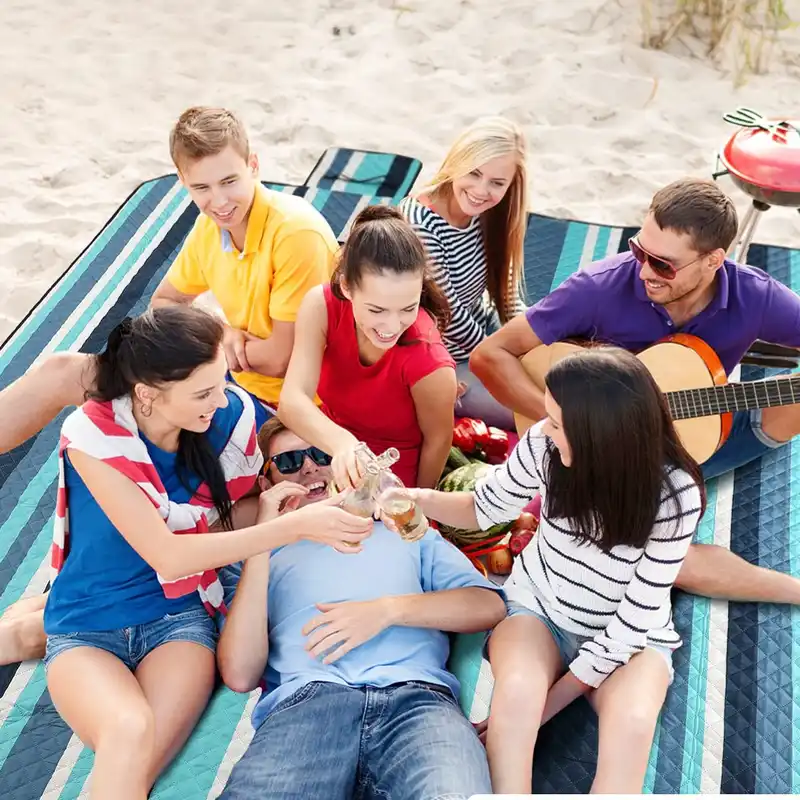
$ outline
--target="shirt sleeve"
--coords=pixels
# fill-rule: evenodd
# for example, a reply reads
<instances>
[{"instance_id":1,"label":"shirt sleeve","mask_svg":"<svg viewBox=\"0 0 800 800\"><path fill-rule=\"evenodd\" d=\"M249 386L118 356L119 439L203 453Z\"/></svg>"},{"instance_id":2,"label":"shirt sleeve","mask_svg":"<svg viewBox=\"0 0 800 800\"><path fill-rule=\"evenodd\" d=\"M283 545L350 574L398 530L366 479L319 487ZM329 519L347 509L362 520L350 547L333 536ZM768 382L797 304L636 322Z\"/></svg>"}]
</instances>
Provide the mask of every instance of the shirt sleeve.
<instances>
[{"instance_id":1,"label":"shirt sleeve","mask_svg":"<svg viewBox=\"0 0 800 800\"><path fill-rule=\"evenodd\" d=\"M518 517L520 512L532 499L543 483L542 468L543 457L546 451L546 439L542 431L542 422L529 429L519 441L506 461L490 469L477 483L474 492L474 498L476 517L481 530L486 530L495 525L515 521Z\"/></svg>"},{"instance_id":2,"label":"shirt sleeve","mask_svg":"<svg viewBox=\"0 0 800 800\"><path fill-rule=\"evenodd\" d=\"M565 339L579 337L590 337L594 328L596 300L595 295L596 289L591 275L582 270L573 274L546 296L526 311L526 318L532 330L544 345L549 345Z\"/></svg>"},{"instance_id":3,"label":"shirt sleeve","mask_svg":"<svg viewBox=\"0 0 800 800\"><path fill-rule=\"evenodd\" d=\"M276 245L273 254L273 282L270 294L269 314L272 319L284 322L295 322L300 303L311 288L328 282L332 273L334 254L329 243L321 233L307 229L285 234Z\"/></svg>"},{"instance_id":4,"label":"shirt sleeve","mask_svg":"<svg viewBox=\"0 0 800 800\"><path fill-rule=\"evenodd\" d=\"M429 529L420 541L421 579L423 591L430 592L473 587L489 589L503 595L502 589L483 576L462 552L433 529Z\"/></svg>"},{"instance_id":5,"label":"shirt sleeve","mask_svg":"<svg viewBox=\"0 0 800 800\"><path fill-rule=\"evenodd\" d=\"M423 342L413 346L414 350L404 362L404 373L406 382L409 387L413 387L416 383L433 372L445 366L455 370L455 364L447 349L439 338L438 333L434 331L436 340L429 343Z\"/></svg>"},{"instance_id":6,"label":"shirt sleeve","mask_svg":"<svg viewBox=\"0 0 800 800\"><path fill-rule=\"evenodd\" d=\"M209 289L207 278L203 270L203 247L204 233L202 229L207 222L202 215L197 218L193 227L183 244L175 260L170 267L166 276L170 284L178 291L188 295L200 295Z\"/></svg>"},{"instance_id":7,"label":"shirt sleeve","mask_svg":"<svg viewBox=\"0 0 800 800\"><path fill-rule=\"evenodd\" d=\"M451 319L447 331L447 338L468 353L472 352L485 337L485 332L478 322L469 312L459 299L451 282L449 273L450 267L445 250L440 240L434 233L423 226L414 225L415 230L425 245L430 259L431 275L447 299L450 307Z\"/></svg>"},{"instance_id":8,"label":"shirt sleeve","mask_svg":"<svg viewBox=\"0 0 800 800\"><path fill-rule=\"evenodd\" d=\"M583 644L569 669L583 683L597 688L618 667L627 663L631 657L643 650L647 645L649 632L667 627L671 620L671 591L692 540L701 512L700 492L697 486L686 473L680 473L685 476L683 485L673 486L663 501L652 534L645 547L632 579L616 612L604 630Z\"/></svg>"},{"instance_id":9,"label":"shirt sleeve","mask_svg":"<svg viewBox=\"0 0 800 800\"><path fill-rule=\"evenodd\" d=\"M776 280L771 280L768 298L764 311L759 338L765 342L792 347L800 347L800 297L792 290Z\"/></svg>"}]
</instances>

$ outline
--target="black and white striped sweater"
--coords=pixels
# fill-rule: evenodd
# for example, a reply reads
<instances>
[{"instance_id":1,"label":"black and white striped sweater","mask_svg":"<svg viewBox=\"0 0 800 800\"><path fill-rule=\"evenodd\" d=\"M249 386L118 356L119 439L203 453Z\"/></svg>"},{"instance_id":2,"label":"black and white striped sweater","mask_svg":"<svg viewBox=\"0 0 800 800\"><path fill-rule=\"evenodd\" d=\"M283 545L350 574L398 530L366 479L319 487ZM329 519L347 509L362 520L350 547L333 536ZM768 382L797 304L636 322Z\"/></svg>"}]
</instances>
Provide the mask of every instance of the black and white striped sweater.
<instances>
[{"instance_id":1,"label":"black and white striped sweater","mask_svg":"<svg viewBox=\"0 0 800 800\"><path fill-rule=\"evenodd\" d=\"M443 337L449 352L456 361L466 361L474 349L486 336L487 320L494 310L485 303L484 296L487 286L487 262L479 216L473 217L467 227L463 229L450 225L442 216L408 196L400 203L400 209L424 243L431 262L433 278L445 294L451 307L451 321ZM518 296L514 313L522 313L526 307Z\"/></svg>"},{"instance_id":2,"label":"black and white striped sweater","mask_svg":"<svg viewBox=\"0 0 800 800\"><path fill-rule=\"evenodd\" d=\"M482 529L514 519L538 490L543 498L540 529L516 561L504 589L508 599L544 614L561 629L587 638L569 668L578 679L596 688L617 668L648 645L677 649L682 642L672 623L671 591L699 521L701 506L700 491L689 474L674 468L668 473L672 487L665 481L660 507L651 537L643 549L620 545L608 553L573 536L569 521L548 518L545 478L548 455L547 442L540 423L528 430L507 461L488 472L475 488L476 517Z\"/></svg>"}]
</instances>

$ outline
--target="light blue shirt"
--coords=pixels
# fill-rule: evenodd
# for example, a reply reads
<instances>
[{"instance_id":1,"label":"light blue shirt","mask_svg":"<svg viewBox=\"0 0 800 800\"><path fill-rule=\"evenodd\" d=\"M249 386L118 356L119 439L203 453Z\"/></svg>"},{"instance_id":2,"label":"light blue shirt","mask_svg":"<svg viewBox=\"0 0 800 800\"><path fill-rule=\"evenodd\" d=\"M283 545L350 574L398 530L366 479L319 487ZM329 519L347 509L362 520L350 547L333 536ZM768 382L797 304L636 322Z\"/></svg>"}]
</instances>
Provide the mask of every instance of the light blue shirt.
<instances>
[{"instance_id":1,"label":"light blue shirt","mask_svg":"<svg viewBox=\"0 0 800 800\"><path fill-rule=\"evenodd\" d=\"M255 729L278 703L310 682L321 681L353 686L382 687L404 681L424 681L446 686L458 697L460 683L446 668L449 653L449 636L439 630L392 626L327 666L304 650L307 640L301 631L305 624L320 613L316 603L372 600L380 597L468 587L482 587L502 593L500 589L482 576L459 550L431 529L418 542L408 543L377 521L361 553L355 555L338 553L331 547L306 540L274 551L271 560L268 602L269 656L264 677L267 687L253 711L252 721ZM235 581L238 570L232 567L225 583Z\"/></svg>"}]
</instances>

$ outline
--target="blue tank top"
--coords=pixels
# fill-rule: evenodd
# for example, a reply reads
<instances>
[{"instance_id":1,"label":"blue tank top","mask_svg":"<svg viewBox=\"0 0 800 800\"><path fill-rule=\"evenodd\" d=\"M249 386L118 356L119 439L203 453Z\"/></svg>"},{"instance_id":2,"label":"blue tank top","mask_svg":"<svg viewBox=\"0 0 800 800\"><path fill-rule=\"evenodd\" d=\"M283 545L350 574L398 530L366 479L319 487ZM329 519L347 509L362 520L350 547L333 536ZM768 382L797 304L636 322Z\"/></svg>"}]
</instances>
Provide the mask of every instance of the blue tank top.
<instances>
[{"instance_id":1,"label":"blue tank top","mask_svg":"<svg viewBox=\"0 0 800 800\"><path fill-rule=\"evenodd\" d=\"M44 615L45 633L52 634L114 630L155 621L165 615L203 606L196 591L175 599L166 598L155 571L127 542L110 521L93 497L65 454L65 479L68 495L69 535L69 551L63 567L49 593ZM192 493L181 481L176 471L176 454L161 450L140 433L170 499L178 503L189 502ZM216 454L223 450L243 410L242 400L231 392L227 392L228 406L218 409L206 434ZM199 478L192 476L188 481L194 491L199 484Z\"/></svg>"}]
</instances>

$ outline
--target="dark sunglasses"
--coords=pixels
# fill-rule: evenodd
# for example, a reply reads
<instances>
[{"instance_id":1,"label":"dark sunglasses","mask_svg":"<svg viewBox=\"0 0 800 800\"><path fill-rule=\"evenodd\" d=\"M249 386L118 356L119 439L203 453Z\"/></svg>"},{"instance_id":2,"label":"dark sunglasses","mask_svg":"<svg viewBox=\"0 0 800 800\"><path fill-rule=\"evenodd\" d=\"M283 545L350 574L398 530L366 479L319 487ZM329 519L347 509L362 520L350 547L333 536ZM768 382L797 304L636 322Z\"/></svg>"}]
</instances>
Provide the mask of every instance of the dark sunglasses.
<instances>
[{"instance_id":1,"label":"dark sunglasses","mask_svg":"<svg viewBox=\"0 0 800 800\"><path fill-rule=\"evenodd\" d=\"M329 466L333 458L316 447L312 446L305 449L296 450L292 450L280 453L271 457L267 463L273 463L278 471L282 474L290 474L298 472L301 468L306 457L310 458L315 465L322 467Z\"/></svg>"}]
</instances>

